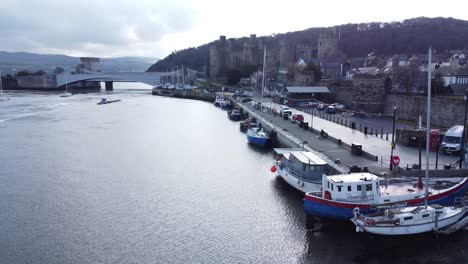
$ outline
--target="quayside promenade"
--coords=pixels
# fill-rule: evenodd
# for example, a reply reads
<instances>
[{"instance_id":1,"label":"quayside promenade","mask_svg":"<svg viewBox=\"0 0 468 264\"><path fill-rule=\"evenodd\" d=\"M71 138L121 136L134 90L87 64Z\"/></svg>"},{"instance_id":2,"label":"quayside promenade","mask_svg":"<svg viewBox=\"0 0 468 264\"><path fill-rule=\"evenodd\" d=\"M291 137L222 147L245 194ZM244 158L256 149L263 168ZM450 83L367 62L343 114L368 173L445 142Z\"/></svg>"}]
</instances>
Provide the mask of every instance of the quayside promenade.
<instances>
[{"instance_id":1,"label":"quayside promenade","mask_svg":"<svg viewBox=\"0 0 468 264\"><path fill-rule=\"evenodd\" d=\"M293 114L302 114L308 126L304 127L289 118L285 119L279 115L271 113L272 108L280 109L278 104L266 103L263 111L254 108L254 103L241 103L231 98L232 103L237 107L243 109L251 116L255 117L269 130L273 129L278 132L278 141L283 145L290 147L303 147L307 150L319 154L326 159L328 163L335 167L338 171L347 172L351 166L365 167L370 171L378 175L389 175L393 173L390 169L390 140L386 140L386 136L365 135L357 129L352 129L343 125L310 114L296 109L292 109ZM402 146L398 145L395 154L401 157L402 162L396 175L417 176L420 174L424 175L424 172L419 170L406 170L406 165L418 163L418 149L406 146ZM456 177L468 174L468 170L443 170L443 164L449 163L453 164L457 158L456 156L446 155L439 155L438 160L439 165L437 170L434 169L435 165L436 153L430 153L431 176L437 177L438 176L447 177L452 176ZM352 144L361 145L362 149L362 155L354 155L351 150ZM326 134L325 138L321 133L322 129ZM421 159L425 161L424 150Z\"/></svg>"}]
</instances>

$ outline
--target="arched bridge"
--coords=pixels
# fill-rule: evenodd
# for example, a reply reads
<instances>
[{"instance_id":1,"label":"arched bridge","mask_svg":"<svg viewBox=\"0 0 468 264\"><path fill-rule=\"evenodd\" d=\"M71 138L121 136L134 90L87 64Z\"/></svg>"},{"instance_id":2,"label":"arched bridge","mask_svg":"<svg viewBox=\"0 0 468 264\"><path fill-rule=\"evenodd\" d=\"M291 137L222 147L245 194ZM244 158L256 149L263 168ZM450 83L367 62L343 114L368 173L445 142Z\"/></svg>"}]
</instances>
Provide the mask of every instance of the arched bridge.
<instances>
[{"instance_id":1,"label":"arched bridge","mask_svg":"<svg viewBox=\"0 0 468 264\"><path fill-rule=\"evenodd\" d=\"M170 75L174 73L148 72L110 72L108 73L96 73L74 74L64 73L56 75L56 86L59 87L69 84L81 81L90 81L115 82L139 82L154 86L155 85L161 83L161 77Z\"/></svg>"}]
</instances>

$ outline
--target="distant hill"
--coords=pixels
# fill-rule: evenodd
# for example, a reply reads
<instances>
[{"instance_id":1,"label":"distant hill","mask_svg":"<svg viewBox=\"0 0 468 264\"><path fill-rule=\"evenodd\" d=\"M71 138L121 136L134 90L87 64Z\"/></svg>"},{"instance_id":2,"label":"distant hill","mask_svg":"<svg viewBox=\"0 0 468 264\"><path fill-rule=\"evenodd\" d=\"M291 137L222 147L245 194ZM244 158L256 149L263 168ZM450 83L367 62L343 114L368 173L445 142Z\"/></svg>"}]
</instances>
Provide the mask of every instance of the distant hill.
<instances>
[{"instance_id":1,"label":"distant hill","mask_svg":"<svg viewBox=\"0 0 468 264\"><path fill-rule=\"evenodd\" d=\"M421 17L398 22L385 23L381 22L354 24L348 24L324 28L311 28L301 31L291 32L262 37L270 47L279 46L279 40L284 40L290 43L301 44L308 46L316 46L320 34L324 33L333 34L340 37L339 48L347 58L357 58L366 56L369 52L374 51L379 55L384 55L425 53L428 47L432 46L436 52L444 52L450 50L468 48L468 21L451 18L430 18ZM148 71L164 71L182 64L201 71L203 66L208 64L209 58L209 43L196 48L191 48L175 52L152 65Z\"/></svg>"},{"instance_id":2,"label":"distant hill","mask_svg":"<svg viewBox=\"0 0 468 264\"><path fill-rule=\"evenodd\" d=\"M23 52L10 52L0 51L0 71L3 73L11 73L18 72L22 70L26 70L32 72L40 70L51 72L58 66L64 67L69 71L74 71L76 66L79 62L79 57L74 57L65 55L43 54L39 54ZM101 58L102 71L144 71L153 63L159 59L154 58L145 57L119 57L115 58Z\"/></svg>"}]
</instances>

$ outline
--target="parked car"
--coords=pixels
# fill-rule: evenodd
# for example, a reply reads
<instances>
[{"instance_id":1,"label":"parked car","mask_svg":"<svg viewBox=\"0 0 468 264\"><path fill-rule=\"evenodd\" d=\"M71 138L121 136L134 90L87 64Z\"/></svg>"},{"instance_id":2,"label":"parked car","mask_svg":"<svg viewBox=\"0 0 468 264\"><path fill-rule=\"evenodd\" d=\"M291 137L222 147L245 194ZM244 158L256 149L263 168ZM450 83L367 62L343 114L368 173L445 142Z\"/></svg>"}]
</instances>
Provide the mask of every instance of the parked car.
<instances>
[{"instance_id":1,"label":"parked car","mask_svg":"<svg viewBox=\"0 0 468 264\"><path fill-rule=\"evenodd\" d=\"M331 105L326 108L326 113L331 114L335 114L337 111L337 109L333 106Z\"/></svg>"},{"instance_id":2,"label":"parked car","mask_svg":"<svg viewBox=\"0 0 468 264\"><path fill-rule=\"evenodd\" d=\"M320 104L317 106L317 110L320 111L324 111L326 108L325 104Z\"/></svg>"},{"instance_id":3,"label":"parked car","mask_svg":"<svg viewBox=\"0 0 468 264\"><path fill-rule=\"evenodd\" d=\"M330 106L332 106L336 108L338 110L343 110L345 109L345 105L339 103L335 103Z\"/></svg>"},{"instance_id":4,"label":"parked car","mask_svg":"<svg viewBox=\"0 0 468 264\"><path fill-rule=\"evenodd\" d=\"M295 114L293 115L292 116L292 120L298 121L302 123L303 121L304 123L304 116L300 114Z\"/></svg>"},{"instance_id":5,"label":"parked car","mask_svg":"<svg viewBox=\"0 0 468 264\"><path fill-rule=\"evenodd\" d=\"M241 101L242 103L246 103L252 101L252 99L250 98L243 98Z\"/></svg>"}]
</instances>

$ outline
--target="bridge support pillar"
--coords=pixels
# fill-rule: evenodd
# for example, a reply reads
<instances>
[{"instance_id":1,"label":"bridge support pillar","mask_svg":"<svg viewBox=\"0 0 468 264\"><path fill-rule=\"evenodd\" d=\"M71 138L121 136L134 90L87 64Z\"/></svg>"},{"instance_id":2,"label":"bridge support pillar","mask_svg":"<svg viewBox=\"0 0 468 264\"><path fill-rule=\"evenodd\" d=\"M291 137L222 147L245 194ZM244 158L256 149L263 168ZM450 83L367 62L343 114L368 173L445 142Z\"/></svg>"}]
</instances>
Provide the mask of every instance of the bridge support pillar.
<instances>
[{"instance_id":1,"label":"bridge support pillar","mask_svg":"<svg viewBox=\"0 0 468 264\"><path fill-rule=\"evenodd\" d=\"M105 90L108 91L113 91L113 82L107 81L105 83Z\"/></svg>"}]
</instances>

